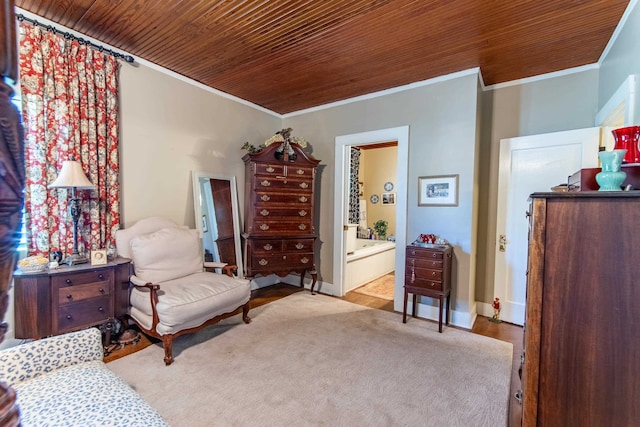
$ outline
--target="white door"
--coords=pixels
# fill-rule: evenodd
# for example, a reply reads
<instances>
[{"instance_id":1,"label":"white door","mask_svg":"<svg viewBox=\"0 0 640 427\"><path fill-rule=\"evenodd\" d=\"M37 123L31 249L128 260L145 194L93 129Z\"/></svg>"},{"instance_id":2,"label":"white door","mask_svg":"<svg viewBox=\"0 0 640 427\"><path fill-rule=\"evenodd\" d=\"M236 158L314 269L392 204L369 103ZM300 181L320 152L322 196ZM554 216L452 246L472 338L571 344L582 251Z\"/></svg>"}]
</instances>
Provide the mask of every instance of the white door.
<instances>
[{"instance_id":1,"label":"white door","mask_svg":"<svg viewBox=\"0 0 640 427\"><path fill-rule=\"evenodd\" d=\"M567 182L568 176L583 168L597 167L600 128L589 128L570 131L505 139L501 140L500 149L496 239L494 293L495 297L500 298L501 306L500 319L520 325L524 324L528 239L528 219L525 215L529 208L528 196L534 192L548 192L554 186Z\"/></svg>"}]
</instances>

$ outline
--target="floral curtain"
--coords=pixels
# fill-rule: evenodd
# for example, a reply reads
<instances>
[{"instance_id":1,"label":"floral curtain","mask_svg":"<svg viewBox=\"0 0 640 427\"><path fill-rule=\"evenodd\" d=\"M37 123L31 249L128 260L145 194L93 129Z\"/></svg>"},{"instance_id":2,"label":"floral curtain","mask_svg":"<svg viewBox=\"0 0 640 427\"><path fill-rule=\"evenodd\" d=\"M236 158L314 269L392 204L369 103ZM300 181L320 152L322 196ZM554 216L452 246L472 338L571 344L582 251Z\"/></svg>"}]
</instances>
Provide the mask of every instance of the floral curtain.
<instances>
[{"instance_id":1,"label":"floral curtain","mask_svg":"<svg viewBox=\"0 0 640 427\"><path fill-rule=\"evenodd\" d=\"M114 234L120 223L119 211L118 100L118 80L119 62L112 56L24 21L20 21L19 28L20 80L25 134L25 156L26 172L25 205L28 248L29 255L49 256L52 251L61 251L65 254L71 254L73 249L73 227L69 212L70 190L46 188L55 180L64 162L72 156L81 163L85 173L97 190L76 192L81 201L81 215L78 228L78 245L80 253L109 246L114 240Z\"/></svg>"}]
</instances>

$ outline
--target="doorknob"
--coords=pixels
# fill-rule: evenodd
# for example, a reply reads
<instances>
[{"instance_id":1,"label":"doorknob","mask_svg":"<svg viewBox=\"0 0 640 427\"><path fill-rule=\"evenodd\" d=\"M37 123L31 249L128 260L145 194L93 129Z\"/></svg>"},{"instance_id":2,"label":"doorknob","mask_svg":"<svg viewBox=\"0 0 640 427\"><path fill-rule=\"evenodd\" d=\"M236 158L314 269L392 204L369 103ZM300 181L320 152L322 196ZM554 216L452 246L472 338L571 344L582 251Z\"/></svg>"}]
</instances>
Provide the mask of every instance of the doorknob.
<instances>
[{"instance_id":1,"label":"doorknob","mask_svg":"<svg viewBox=\"0 0 640 427\"><path fill-rule=\"evenodd\" d=\"M502 252L506 252L506 246L507 242L506 235L502 234L499 237L499 251Z\"/></svg>"}]
</instances>

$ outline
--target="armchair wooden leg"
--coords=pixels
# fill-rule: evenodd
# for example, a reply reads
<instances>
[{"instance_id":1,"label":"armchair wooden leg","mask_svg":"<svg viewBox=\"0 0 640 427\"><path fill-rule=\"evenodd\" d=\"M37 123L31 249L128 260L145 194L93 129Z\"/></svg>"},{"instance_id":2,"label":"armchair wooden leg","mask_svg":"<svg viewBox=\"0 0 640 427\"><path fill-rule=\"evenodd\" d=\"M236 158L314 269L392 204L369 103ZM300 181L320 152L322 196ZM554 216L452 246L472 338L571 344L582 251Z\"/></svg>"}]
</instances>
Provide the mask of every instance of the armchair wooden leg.
<instances>
[{"instance_id":1,"label":"armchair wooden leg","mask_svg":"<svg viewBox=\"0 0 640 427\"><path fill-rule=\"evenodd\" d=\"M242 313L242 318L244 322L244 323L248 324L251 323L251 319L248 314L249 312L250 307L250 303L248 302L243 306Z\"/></svg>"},{"instance_id":2,"label":"armchair wooden leg","mask_svg":"<svg viewBox=\"0 0 640 427\"><path fill-rule=\"evenodd\" d=\"M172 353L173 335L169 334L162 336L163 344L163 346L165 353L164 361L166 366L170 365L173 361Z\"/></svg>"}]
</instances>

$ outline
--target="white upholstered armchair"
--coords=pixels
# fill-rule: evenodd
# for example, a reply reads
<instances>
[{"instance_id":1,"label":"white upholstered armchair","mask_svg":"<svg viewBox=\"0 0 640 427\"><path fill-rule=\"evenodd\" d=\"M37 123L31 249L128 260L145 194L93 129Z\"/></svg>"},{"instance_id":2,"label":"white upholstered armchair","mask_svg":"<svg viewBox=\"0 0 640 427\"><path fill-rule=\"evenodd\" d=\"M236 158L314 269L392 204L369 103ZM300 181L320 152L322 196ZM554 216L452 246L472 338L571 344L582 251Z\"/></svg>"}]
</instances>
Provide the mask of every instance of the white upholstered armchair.
<instances>
[{"instance_id":1,"label":"white upholstered armchair","mask_svg":"<svg viewBox=\"0 0 640 427\"><path fill-rule=\"evenodd\" d=\"M172 349L173 338L186 333L191 333L241 312L244 323L250 323L249 313L250 286L249 281L235 277L232 273L234 266L215 263L204 263L200 238L197 231L180 226L163 217L151 217L139 221L131 227L116 231L116 246L120 256L132 259L134 274L130 278L131 285L129 315L145 334L162 339L165 352L164 362L167 366L173 362ZM224 269L225 275L205 271L205 267L218 267Z\"/></svg>"}]
</instances>

